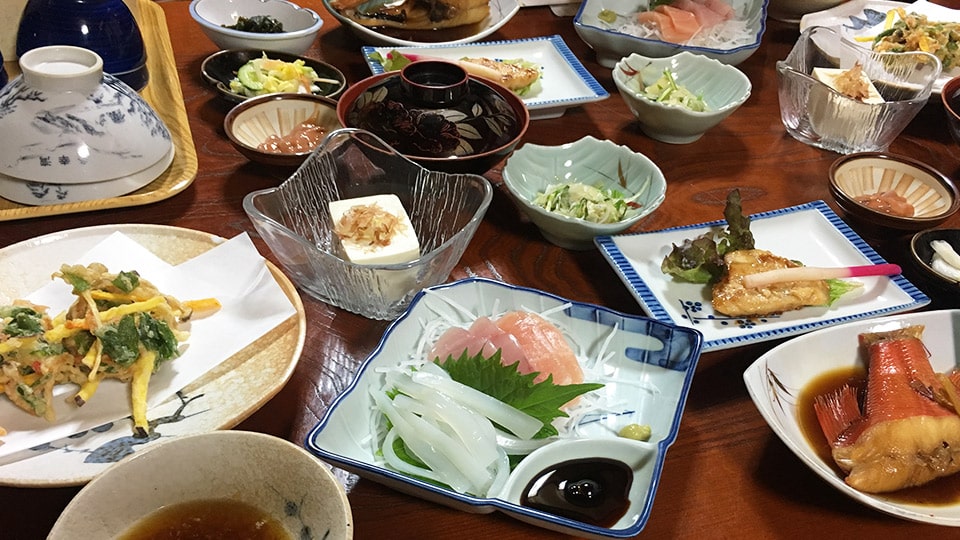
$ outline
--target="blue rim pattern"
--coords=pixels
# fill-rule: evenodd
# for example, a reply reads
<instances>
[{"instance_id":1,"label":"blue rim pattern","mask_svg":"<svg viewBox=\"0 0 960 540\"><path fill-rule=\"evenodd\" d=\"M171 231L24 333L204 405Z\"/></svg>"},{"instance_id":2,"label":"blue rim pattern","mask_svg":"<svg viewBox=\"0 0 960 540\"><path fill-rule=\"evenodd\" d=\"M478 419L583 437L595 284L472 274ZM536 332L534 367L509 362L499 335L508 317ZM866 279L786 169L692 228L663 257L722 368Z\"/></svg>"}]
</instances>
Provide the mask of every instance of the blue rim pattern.
<instances>
[{"instance_id":1,"label":"blue rim pattern","mask_svg":"<svg viewBox=\"0 0 960 540\"><path fill-rule=\"evenodd\" d=\"M817 329L842 323L920 308L931 302L927 296L901 275L891 277L892 282L912 299L909 303L864 312L854 315L819 319L784 328L766 329L750 325L755 331L727 338L706 339L703 351L715 350L797 335ZM600 236L595 238L596 245L646 312L652 317L665 323L677 325L690 325L688 321L676 321L670 316L661 299L651 290L618 247L615 240L618 236ZM750 220L754 221L806 211L818 211L853 247L873 264L879 264L887 262L855 232L822 200L795 206L751 215ZM620 236L629 236L722 226L726 225L724 219L710 222L669 228L649 233L636 233Z\"/></svg>"}]
</instances>

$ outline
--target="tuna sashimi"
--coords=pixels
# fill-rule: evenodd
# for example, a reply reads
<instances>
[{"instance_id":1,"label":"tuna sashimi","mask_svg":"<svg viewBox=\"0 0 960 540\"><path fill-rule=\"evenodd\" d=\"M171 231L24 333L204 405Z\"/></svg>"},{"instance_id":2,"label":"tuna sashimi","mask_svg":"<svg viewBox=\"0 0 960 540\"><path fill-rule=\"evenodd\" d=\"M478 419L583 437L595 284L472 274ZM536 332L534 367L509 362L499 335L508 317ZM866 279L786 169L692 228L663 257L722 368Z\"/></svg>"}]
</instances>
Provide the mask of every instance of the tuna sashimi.
<instances>
[{"instance_id":1,"label":"tuna sashimi","mask_svg":"<svg viewBox=\"0 0 960 540\"><path fill-rule=\"evenodd\" d=\"M960 417L957 412L956 383L946 376L938 376L931 367L921 336L924 327L914 326L895 331L862 334L859 341L868 354L868 369L866 397L861 411L855 390L849 386L817 398L815 404L818 420L827 439L831 443L834 460L847 475L845 482L863 492L882 493L923 484L938 478L960 472Z\"/></svg>"},{"instance_id":2,"label":"tuna sashimi","mask_svg":"<svg viewBox=\"0 0 960 540\"><path fill-rule=\"evenodd\" d=\"M666 5L661 5L650 11L642 11L637 14L637 21L642 24L655 25L659 31L661 38L665 41L676 43L685 43L702 28L695 15L691 12Z\"/></svg>"},{"instance_id":3,"label":"tuna sashimi","mask_svg":"<svg viewBox=\"0 0 960 540\"><path fill-rule=\"evenodd\" d=\"M674 0L670 5L675 8L693 13L702 28L710 28L725 21L729 18L711 9L701 2L694 0Z\"/></svg>"},{"instance_id":4,"label":"tuna sashimi","mask_svg":"<svg viewBox=\"0 0 960 540\"><path fill-rule=\"evenodd\" d=\"M725 20L733 19L736 15L735 11L728 3L723 0L694 0L702 4L711 10L717 13Z\"/></svg>"},{"instance_id":5,"label":"tuna sashimi","mask_svg":"<svg viewBox=\"0 0 960 540\"><path fill-rule=\"evenodd\" d=\"M537 372L536 383L552 375L554 384L563 385L583 382L583 373L575 354L557 327L539 315L518 311L505 314L495 321L487 317L478 317L468 329L453 327L444 332L431 349L427 358L445 360L450 356L458 358L465 352L471 356L481 353L488 357L498 350L501 354L501 362L505 365L519 364L517 370L523 374Z\"/></svg>"}]
</instances>

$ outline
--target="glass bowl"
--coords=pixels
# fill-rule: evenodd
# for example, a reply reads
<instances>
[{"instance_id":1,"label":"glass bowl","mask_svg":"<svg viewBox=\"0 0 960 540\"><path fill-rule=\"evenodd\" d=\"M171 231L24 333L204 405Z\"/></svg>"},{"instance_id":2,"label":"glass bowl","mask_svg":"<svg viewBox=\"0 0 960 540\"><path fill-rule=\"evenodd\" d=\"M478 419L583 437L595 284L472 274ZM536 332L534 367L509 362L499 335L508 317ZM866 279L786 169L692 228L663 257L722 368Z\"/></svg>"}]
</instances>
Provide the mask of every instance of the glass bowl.
<instances>
[{"instance_id":1,"label":"glass bowl","mask_svg":"<svg viewBox=\"0 0 960 540\"><path fill-rule=\"evenodd\" d=\"M387 320L398 317L421 289L444 282L470 242L492 199L492 188L487 180L478 175L445 173L428 171L404 157L371 132L346 128L331 132L297 171L279 187L252 192L243 199L244 210L292 280L315 298L368 318ZM420 244L420 257L410 262L384 265L366 265L353 263L338 255L338 240L328 206L331 201L377 194L394 194L398 196L408 214Z\"/></svg>"},{"instance_id":2,"label":"glass bowl","mask_svg":"<svg viewBox=\"0 0 960 540\"><path fill-rule=\"evenodd\" d=\"M927 102L933 87L942 70L940 61L932 54L921 52L876 53L843 38L836 30L826 27L811 27L804 31L786 59L777 62L778 88L782 123L792 137L809 145L843 154L886 150L892 142L912 120ZM873 82L884 102L871 103L852 99L811 76L814 68L836 68L848 70L858 62L862 65L864 74Z\"/></svg>"}]
</instances>

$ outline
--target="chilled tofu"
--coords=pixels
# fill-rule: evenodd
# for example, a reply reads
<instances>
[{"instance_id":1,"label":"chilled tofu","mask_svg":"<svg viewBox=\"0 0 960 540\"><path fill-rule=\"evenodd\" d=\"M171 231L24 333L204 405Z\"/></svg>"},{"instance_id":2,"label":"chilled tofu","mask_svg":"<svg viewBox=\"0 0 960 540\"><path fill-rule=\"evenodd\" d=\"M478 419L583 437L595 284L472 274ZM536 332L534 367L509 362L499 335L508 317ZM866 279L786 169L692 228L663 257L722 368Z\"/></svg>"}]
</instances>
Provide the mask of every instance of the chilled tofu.
<instances>
[{"instance_id":1,"label":"chilled tofu","mask_svg":"<svg viewBox=\"0 0 960 540\"><path fill-rule=\"evenodd\" d=\"M384 194L329 202L329 209L345 257L356 264L375 265L404 263L416 259L420 256L420 247L416 232L399 198L392 194Z\"/></svg>"},{"instance_id":2,"label":"chilled tofu","mask_svg":"<svg viewBox=\"0 0 960 540\"><path fill-rule=\"evenodd\" d=\"M844 94L844 90L838 87L838 78L850 70L838 68L814 68L811 74L813 78ZM885 101L869 78L864 74L860 72L860 79L867 90L867 95L860 101L871 104L882 103Z\"/></svg>"}]
</instances>

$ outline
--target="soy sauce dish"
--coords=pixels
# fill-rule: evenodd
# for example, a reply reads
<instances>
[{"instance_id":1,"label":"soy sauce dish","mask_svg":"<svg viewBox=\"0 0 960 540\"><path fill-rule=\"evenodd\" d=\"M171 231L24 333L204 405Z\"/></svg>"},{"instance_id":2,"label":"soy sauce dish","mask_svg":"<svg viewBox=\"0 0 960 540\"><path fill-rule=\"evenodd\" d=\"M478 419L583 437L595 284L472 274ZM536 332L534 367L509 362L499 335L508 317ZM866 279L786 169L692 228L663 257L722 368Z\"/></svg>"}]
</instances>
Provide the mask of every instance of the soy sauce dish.
<instances>
[{"instance_id":1,"label":"soy sauce dish","mask_svg":"<svg viewBox=\"0 0 960 540\"><path fill-rule=\"evenodd\" d=\"M483 278L471 278L423 289L407 309L386 331L378 347L361 366L357 376L307 436L305 447L326 462L411 495L473 513L503 512L519 520L554 531L583 538L633 537L641 531L649 518L667 449L674 442L702 345L702 335L696 330L675 326L644 317L621 314L599 306L574 302L548 293ZM599 387L579 396L567 416L552 421L560 433L528 447L510 446L498 436L500 459L506 460L507 453L527 454L514 460L477 495L458 491L441 482L401 472L386 463L403 466L387 455L396 444L382 444L384 420L371 412L383 406L388 372L396 373L419 363L446 327L467 328L484 315L494 320L514 310L537 313L555 326L571 346L584 373L584 383L600 383ZM650 437L646 441L617 435L624 426L648 425ZM427 374L434 368L420 367Z\"/></svg>"}]
</instances>

